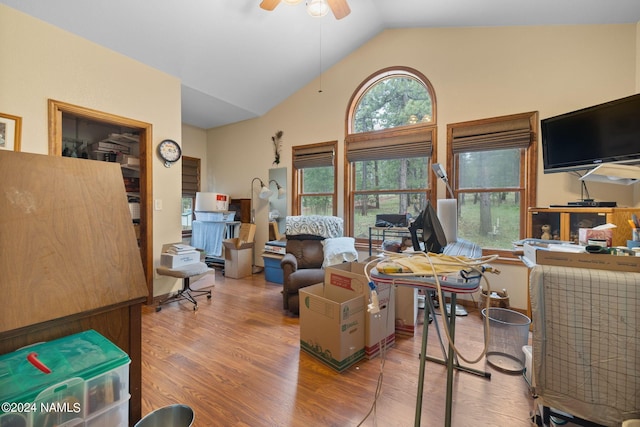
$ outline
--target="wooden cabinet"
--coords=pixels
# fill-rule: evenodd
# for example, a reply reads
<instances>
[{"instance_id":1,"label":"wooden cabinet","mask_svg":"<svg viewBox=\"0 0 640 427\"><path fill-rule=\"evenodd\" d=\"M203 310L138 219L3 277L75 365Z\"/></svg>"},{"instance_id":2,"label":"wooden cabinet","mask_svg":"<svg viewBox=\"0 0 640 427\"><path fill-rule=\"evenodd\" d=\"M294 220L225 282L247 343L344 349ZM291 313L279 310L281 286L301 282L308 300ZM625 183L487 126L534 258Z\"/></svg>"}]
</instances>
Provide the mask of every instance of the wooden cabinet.
<instances>
[{"instance_id":1,"label":"wooden cabinet","mask_svg":"<svg viewBox=\"0 0 640 427\"><path fill-rule=\"evenodd\" d=\"M233 199L233 197L230 201L229 208L230 211L235 211L235 220L244 223L251 223L251 199L247 198L243 198Z\"/></svg>"},{"instance_id":2,"label":"wooden cabinet","mask_svg":"<svg viewBox=\"0 0 640 427\"><path fill-rule=\"evenodd\" d=\"M122 176L119 166L110 162L82 161L61 157L0 150L0 180L7 189L0 227L3 249L0 264L4 301L0 314L0 355L34 343L51 340L93 328L130 355L129 410L131 426L141 418L142 385L141 368L141 306L148 294L142 263L122 185Z\"/></svg>"},{"instance_id":3,"label":"wooden cabinet","mask_svg":"<svg viewBox=\"0 0 640 427\"><path fill-rule=\"evenodd\" d=\"M640 216L640 208L593 208L573 207L543 208L535 207L528 210L529 216L527 236L533 238L543 238L543 226L549 225L549 232L552 240L570 241L578 244L578 228L590 228L610 222L618 227L613 230L612 246L627 246L627 240L632 239L632 231L628 221L634 213Z\"/></svg>"}]
</instances>

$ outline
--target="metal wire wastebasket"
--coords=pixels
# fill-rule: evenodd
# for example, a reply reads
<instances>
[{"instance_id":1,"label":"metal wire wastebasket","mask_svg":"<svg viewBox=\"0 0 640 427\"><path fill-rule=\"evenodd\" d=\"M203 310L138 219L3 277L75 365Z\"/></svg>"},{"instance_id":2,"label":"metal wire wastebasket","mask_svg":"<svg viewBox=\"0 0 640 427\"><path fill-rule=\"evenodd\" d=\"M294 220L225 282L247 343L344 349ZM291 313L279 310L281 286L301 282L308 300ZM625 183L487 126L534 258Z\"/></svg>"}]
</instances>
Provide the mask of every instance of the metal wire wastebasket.
<instances>
[{"instance_id":1,"label":"metal wire wastebasket","mask_svg":"<svg viewBox=\"0 0 640 427\"><path fill-rule=\"evenodd\" d=\"M530 319L526 316L518 312L504 308L490 307L482 310L483 320L488 314L489 322L489 338L486 357L487 361L493 366L501 370L511 373L522 373L525 365L525 356L522 350L523 346L528 344Z\"/></svg>"}]
</instances>

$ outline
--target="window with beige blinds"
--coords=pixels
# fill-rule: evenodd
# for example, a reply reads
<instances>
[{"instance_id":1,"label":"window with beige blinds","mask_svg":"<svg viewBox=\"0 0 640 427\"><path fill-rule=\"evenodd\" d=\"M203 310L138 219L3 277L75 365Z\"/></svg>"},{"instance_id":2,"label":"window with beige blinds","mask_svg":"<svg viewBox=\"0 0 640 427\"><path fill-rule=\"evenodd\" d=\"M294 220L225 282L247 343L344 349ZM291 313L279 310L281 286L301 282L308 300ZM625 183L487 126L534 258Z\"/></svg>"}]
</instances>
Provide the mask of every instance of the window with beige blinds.
<instances>
[{"instance_id":1,"label":"window with beige blinds","mask_svg":"<svg viewBox=\"0 0 640 427\"><path fill-rule=\"evenodd\" d=\"M337 212L337 164L336 159L337 141L326 142L292 147L293 179L293 215L322 215L335 216Z\"/></svg>"},{"instance_id":2,"label":"window with beige blinds","mask_svg":"<svg viewBox=\"0 0 640 427\"><path fill-rule=\"evenodd\" d=\"M191 232L192 221L194 217L195 198L198 191L200 191L200 166L201 160L197 158L182 156L182 206L181 223L183 236L188 236Z\"/></svg>"},{"instance_id":3,"label":"window with beige blinds","mask_svg":"<svg viewBox=\"0 0 640 427\"><path fill-rule=\"evenodd\" d=\"M525 237L527 208L535 204L537 156L538 112L525 113L447 124L447 173L458 204L458 237L477 243L489 253L495 252L507 257L512 256L512 242Z\"/></svg>"}]
</instances>

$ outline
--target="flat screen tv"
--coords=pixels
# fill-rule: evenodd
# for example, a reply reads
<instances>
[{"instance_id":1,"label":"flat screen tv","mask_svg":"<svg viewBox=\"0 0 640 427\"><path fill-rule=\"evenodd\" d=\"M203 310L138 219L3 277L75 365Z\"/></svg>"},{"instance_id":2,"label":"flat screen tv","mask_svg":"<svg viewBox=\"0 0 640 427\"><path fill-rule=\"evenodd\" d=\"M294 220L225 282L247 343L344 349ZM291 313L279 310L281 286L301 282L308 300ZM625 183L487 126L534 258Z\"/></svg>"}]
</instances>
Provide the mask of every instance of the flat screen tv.
<instances>
[{"instance_id":1,"label":"flat screen tv","mask_svg":"<svg viewBox=\"0 0 640 427\"><path fill-rule=\"evenodd\" d=\"M591 169L603 163L613 162L626 163L640 163L640 93L631 96L541 120L544 173L550 173Z\"/></svg>"}]
</instances>

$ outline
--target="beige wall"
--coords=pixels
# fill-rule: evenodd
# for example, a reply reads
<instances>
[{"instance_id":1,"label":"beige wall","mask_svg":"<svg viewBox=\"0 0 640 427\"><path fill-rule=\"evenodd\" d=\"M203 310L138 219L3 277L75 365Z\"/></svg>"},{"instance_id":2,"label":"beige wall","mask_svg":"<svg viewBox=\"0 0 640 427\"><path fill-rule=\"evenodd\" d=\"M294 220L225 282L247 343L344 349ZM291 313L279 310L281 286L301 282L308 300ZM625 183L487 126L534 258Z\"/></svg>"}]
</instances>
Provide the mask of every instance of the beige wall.
<instances>
[{"instance_id":1,"label":"beige wall","mask_svg":"<svg viewBox=\"0 0 640 427\"><path fill-rule=\"evenodd\" d=\"M322 87L317 79L262 117L207 131L180 125L180 83L177 79L0 4L0 112L23 117L22 151L47 154L47 99L53 99L139 120L153 124L154 145L168 137L183 144L184 155L202 158L207 173L201 189L228 193L235 197L249 197L252 177L266 178L274 160L270 137L278 130L284 130L282 165L291 164L291 146L333 140L339 140L339 192L343 192L344 119L349 97L363 79L381 68L398 65L414 67L426 75L434 86L438 104L438 152L444 152L446 123L537 110L542 118L635 93L640 87L638 25L417 29L385 31L322 75ZM154 155L153 168L153 199L162 201L162 210L154 212L154 259L157 264L162 243L180 240L180 167L166 168ZM569 174L544 175L540 172L538 205L561 203L579 198L580 187L576 178ZM509 289L514 307L526 307L526 290L522 284L526 268L506 266L491 286ZM622 205L640 206L640 189L592 184L590 190L593 197L603 200L615 199ZM256 214L258 226L256 241L259 248L267 236L267 204L259 202ZM156 296L180 285L172 280L156 278ZM291 173L289 169L287 188L291 188ZM337 210L345 212L341 198ZM257 265L263 263L257 250Z\"/></svg>"},{"instance_id":2,"label":"beige wall","mask_svg":"<svg viewBox=\"0 0 640 427\"><path fill-rule=\"evenodd\" d=\"M111 51L0 4L0 56L2 64L0 68L0 112L22 117L22 151L43 154L48 153L47 100L53 99L153 124L154 148L161 140L169 138L181 142L180 81L175 78ZM153 212L153 254L157 265L162 244L180 240L180 213L181 167L165 168L158 157L154 155L152 165L153 199L162 201L162 210ZM179 285L175 280L156 279L160 282L155 293L165 293L172 287Z\"/></svg>"},{"instance_id":3,"label":"beige wall","mask_svg":"<svg viewBox=\"0 0 640 427\"><path fill-rule=\"evenodd\" d=\"M322 93L317 93L321 83L317 79L262 117L208 131L210 190L225 192L237 197L248 197L250 180L255 176L266 178L273 159L270 137L278 130L284 130L282 165L291 165L291 145L339 140L339 193L343 192L343 164L346 108L351 94L366 77L382 68L399 65L412 67L427 75L437 93L438 153L444 153L446 145L446 124L514 113L538 111L543 118L636 93L638 77L636 69L637 45L637 25L600 25L590 26L409 29L385 31L322 75ZM537 205L542 206L576 200L580 197L580 186L576 176L566 173L546 175L541 173L542 160L540 156ZM519 266L501 266L503 274L492 278L492 288L509 290L513 307L526 308L526 269ZM640 206L640 200L631 187L589 184L591 197L602 200L616 200L621 205ZM267 239L267 209L264 203L257 206L257 248ZM342 214L345 208L341 199L337 210ZM444 187L439 187L439 194L444 196ZM262 263L258 252L256 264Z\"/></svg>"}]
</instances>

